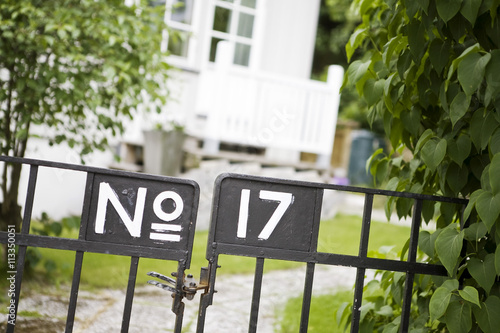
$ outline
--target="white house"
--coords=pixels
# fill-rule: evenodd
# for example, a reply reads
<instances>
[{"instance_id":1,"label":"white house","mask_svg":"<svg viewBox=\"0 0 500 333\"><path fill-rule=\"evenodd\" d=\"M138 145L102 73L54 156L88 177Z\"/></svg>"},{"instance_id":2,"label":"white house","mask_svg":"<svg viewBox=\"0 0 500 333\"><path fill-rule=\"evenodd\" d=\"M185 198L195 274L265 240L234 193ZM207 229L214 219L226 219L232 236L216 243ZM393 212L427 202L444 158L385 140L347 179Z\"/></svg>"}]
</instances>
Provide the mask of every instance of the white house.
<instances>
[{"instance_id":1,"label":"white house","mask_svg":"<svg viewBox=\"0 0 500 333\"><path fill-rule=\"evenodd\" d=\"M204 153L216 156L219 151L219 143L227 143L264 149L266 158L284 163L299 163L301 152L318 154L317 167L328 169L333 145L339 100L339 90L343 73L340 66L331 66L327 83L310 80L320 0L157 0L154 4L166 6L165 20L175 33L165 37L165 46L171 53L170 62L179 69L170 83L172 101L164 108L169 117L185 124L187 133L202 140ZM142 129L152 125L149 118L149 124L136 121L126 136L131 143L142 143Z\"/></svg>"}]
</instances>

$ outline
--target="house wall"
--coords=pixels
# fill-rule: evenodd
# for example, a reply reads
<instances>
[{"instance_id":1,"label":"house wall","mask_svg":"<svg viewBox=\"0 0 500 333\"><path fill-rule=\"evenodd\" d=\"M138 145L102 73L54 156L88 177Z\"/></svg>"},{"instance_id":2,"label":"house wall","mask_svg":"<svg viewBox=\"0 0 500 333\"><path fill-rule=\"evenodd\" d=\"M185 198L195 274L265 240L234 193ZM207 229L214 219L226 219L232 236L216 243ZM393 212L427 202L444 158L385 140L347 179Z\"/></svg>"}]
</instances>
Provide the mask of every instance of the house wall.
<instances>
[{"instance_id":1,"label":"house wall","mask_svg":"<svg viewBox=\"0 0 500 333\"><path fill-rule=\"evenodd\" d=\"M308 79L311 72L319 10L320 0L267 0L259 3L263 8L263 18L261 30L259 32L262 36L260 48L262 52L256 56L259 70Z\"/></svg>"}]
</instances>

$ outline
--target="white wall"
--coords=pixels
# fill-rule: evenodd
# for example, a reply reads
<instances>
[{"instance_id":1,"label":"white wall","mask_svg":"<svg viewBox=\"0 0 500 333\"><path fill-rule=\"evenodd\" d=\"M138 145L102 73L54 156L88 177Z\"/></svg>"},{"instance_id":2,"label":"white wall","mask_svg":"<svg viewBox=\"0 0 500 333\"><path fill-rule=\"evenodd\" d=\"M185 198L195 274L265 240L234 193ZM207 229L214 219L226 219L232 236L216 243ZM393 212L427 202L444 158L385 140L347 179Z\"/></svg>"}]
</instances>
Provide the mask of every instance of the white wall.
<instances>
[{"instance_id":1,"label":"white wall","mask_svg":"<svg viewBox=\"0 0 500 333\"><path fill-rule=\"evenodd\" d=\"M320 0L265 0L260 2L260 5L264 7L264 19L259 33L262 34L262 38L260 47L262 51L258 60L260 70L302 78L309 78L311 72L320 2Z\"/></svg>"}]
</instances>

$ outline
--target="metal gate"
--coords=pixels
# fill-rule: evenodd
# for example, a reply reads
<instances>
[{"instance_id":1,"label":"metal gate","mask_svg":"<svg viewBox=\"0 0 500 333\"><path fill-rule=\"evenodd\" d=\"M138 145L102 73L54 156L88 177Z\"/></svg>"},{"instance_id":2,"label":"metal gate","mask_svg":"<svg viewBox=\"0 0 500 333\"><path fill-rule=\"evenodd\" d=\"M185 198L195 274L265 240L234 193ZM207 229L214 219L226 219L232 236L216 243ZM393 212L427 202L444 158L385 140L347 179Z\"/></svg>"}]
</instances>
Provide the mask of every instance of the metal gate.
<instances>
[{"instance_id":1,"label":"metal gate","mask_svg":"<svg viewBox=\"0 0 500 333\"><path fill-rule=\"evenodd\" d=\"M248 331L257 333L257 327L264 263L266 259L279 259L306 263L300 332L307 332L315 268L317 264L355 267L357 271L355 283L351 332L358 332L365 271L371 269L405 272L405 279L400 331L408 332L412 292L415 274L447 276L443 266L417 262L418 237L422 219L422 208L425 201L453 203L464 206L468 201L460 199L354 187L232 174L222 174L216 179L206 257L209 266L202 269L199 284L184 278L173 279L154 273L152 275L166 280L167 284L155 283L160 287L173 291L174 299L172 309L177 316L175 332L182 332L183 298L192 298L198 289L202 291L198 313L197 332L204 333L206 314L214 300L214 288L220 254L254 257L256 262ZM178 261L177 277L184 277L184 271L189 268L199 192L196 183L179 179L136 174L70 165L3 157L2 161L31 164L30 179L22 230L15 242L20 245L15 288L20 288L26 246L34 246L76 250L74 275L66 328L67 333L72 331L83 252L111 253L131 256L131 268L122 324L122 332L128 331L138 261L140 256ZM87 172L87 185L79 240L58 239L29 235L30 210L38 166L74 169ZM324 192L330 190L363 193L365 197L358 256L317 252L320 218ZM414 200L407 261L371 258L367 255L374 196L400 197ZM151 226L141 229L146 232L137 236L137 227L131 219L126 217L120 207L125 205L126 200L117 202L113 195L116 191L126 191L132 187L136 191L137 201L127 207L137 215L139 205L144 211L144 220ZM140 206L138 199L146 196L144 189L152 193ZM0 232L0 242L7 243L8 233ZM167 201L175 203L168 209L162 207L161 203ZM145 205L153 205L147 217ZM174 231L180 232L180 237L172 238ZM9 325L6 331L13 332L15 326ZM176 226L166 227L164 221ZM111 204L115 209L104 209ZM18 297L14 303L17 309Z\"/></svg>"},{"instance_id":2,"label":"metal gate","mask_svg":"<svg viewBox=\"0 0 500 333\"><path fill-rule=\"evenodd\" d=\"M74 323L83 260L85 252L89 252L127 256L131 257L127 289L121 327L121 332L128 332L133 300L138 265L140 257L178 261L178 266L173 294L174 298L172 310L176 315L176 331L181 332L184 305L182 301L183 297L194 292L185 288L184 273L190 266L192 248L199 196L199 188L196 182L168 177L157 176L35 160L6 157L0 157L0 161L7 163L20 163L29 165L29 179L21 229L20 233L13 235L4 231L0 232L0 243L9 244L9 238L19 246L15 266L8 274L15 274L15 288L10 302L13 306L9 311L6 332L14 332L26 256L27 247L36 247L75 251L75 262L66 323L66 332L72 332ZM39 168L50 168L80 171L86 174L85 193L78 239L72 239L34 235L30 234L30 224ZM164 277L153 273L155 277Z\"/></svg>"}]
</instances>

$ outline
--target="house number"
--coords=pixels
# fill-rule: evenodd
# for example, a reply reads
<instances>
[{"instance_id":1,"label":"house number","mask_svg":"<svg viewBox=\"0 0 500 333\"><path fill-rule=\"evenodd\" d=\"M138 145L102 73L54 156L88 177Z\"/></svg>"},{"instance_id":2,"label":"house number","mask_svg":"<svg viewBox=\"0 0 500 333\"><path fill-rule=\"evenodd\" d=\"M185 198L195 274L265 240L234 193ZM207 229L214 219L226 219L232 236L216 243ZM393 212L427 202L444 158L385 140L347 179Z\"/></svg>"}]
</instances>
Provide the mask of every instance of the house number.
<instances>
[{"instance_id":1,"label":"house number","mask_svg":"<svg viewBox=\"0 0 500 333\"><path fill-rule=\"evenodd\" d=\"M280 202L268 221L258 236L258 239L263 240L267 240L273 232L276 227L287 210L293 202L294 198L292 193L261 190L259 192L259 199L266 201L275 201ZM250 189L242 189L241 192L240 205L237 230L237 238L245 239L247 234L247 228L249 212L250 193Z\"/></svg>"}]
</instances>

